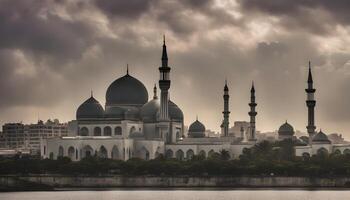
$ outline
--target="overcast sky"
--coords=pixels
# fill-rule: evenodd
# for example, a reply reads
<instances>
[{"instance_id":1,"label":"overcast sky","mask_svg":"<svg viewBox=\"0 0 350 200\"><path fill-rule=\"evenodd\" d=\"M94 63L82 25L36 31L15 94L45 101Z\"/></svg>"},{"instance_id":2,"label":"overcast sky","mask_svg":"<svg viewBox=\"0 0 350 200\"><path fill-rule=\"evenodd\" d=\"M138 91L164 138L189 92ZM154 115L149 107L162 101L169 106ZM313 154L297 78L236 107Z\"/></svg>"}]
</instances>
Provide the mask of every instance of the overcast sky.
<instances>
[{"instance_id":1,"label":"overcast sky","mask_svg":"<svg viewBox=\"0 0 350 200\"><path fill-rule=\"evenodd\" d=\"M172 83L169 96L183 110L186 124L192 123L197 115L207 128L219 131L222 119L223 101L222 97L225 78L227 78L230 91L230 123L239 120L249 120L248 113L249 90L253 79L256 87L257 109L257 129L263 131L274 131L286 120L297 129L305 132L307 120L306 96L305 92L308 60L312 62L314 79L316 90L316 127L327 133L339 132L350 139L350 13L350 1L346 0L236 0L223 0L219 1L205 0L44 0L1 0L0 8L0 123L13 122L34 122L38 119L57 118L63 121L75 119L75 113L78 106L90 96L90 90L94 90L94 96L103 106L105 102L105 92L110 83L125 74L127 62L130 67L130 73L146 85L151 99L153 86L158 80L158 70L161 55L162 35L166 35Z\"/></svg>"}]
</instances>

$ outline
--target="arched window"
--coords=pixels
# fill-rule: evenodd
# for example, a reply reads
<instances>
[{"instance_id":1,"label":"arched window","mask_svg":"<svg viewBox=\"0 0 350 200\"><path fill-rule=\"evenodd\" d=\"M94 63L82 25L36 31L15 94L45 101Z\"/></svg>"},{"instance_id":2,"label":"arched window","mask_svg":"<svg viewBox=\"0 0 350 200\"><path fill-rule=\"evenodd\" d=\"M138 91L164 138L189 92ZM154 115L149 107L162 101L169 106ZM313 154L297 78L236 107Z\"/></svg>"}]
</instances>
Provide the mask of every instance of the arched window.
<instances>
[{"instance_id":1,"label":"arched window","mask_svg":"<svg viewBox=\"0 0 350 200\"><path fill-rule=\"evenodd\" d=\"M203 150L201 150L198 154L200 157L205 158L206 158L206 152Z\"/></svg>"},{"instance_id":2,"label":"arched window","mask_svg":"<svg viewBox=\"0 0 350 200\"><path fill-rule=\"evenodd\" d=\"M111 136L112 133L110 132L112 132L111 127L107 126L105 127L104 128L104 136Z\"/></svg>"},{"instance_id":3,"label":"arched window","mask_svg":"<svg viewBox=\"0 0 350 200\"><path fill-rule=\"evenodd\" d=\"M100 127L95 127L94 130L94 136L101 136L101 132L102 132Z\"/></svg>"},{"instance_id":4,"label":"arched window","mask_svg":"<svg viewBox=\"0 0 350 200\"><path fill-rule=\"evenodd\" d=\"M93 156L94 151L91 146L87 145L82 148L82 153L81 157L84 158Z\"/></svg>"},{"instance_id":5,"label":"arched window","mask_svg":"<svg viewBox=\"0 0 350 200\"><path fill-rule=\"evenodd\" d=\"M173 151L170 149L169 148L166 152L166 158L173 158Z\"/></svg>"},{"instance_id":6,"label":"arched window","mask_svg":"<svg viewBox=\"0 0 350 200\"><path fill-rule=\"evenodd\" d=\"M317 150L317 155L322 156L327 156L328 154L328 150L325 148L323 147Z\"/></svg>"},{"instance_id":7,"label":"arched window","mask_svg":"<svg viewBox=\"0 0 350 200\"><path fill-rule=\"evenodd\" d=\"M74 147L70 146L68 149L68 157L72 160L74 160L75 151Z\"/></svg>"},{"instance_id":8,"label":"arched window","mask_svg":"<svg viewBox=\"0 0 350 200\"><path fill-rule=\"evenodd\" d=\"M58 155L58 157L63 157L64 155L64 150L62 146L59 146Z\"/></svg>"},{"instance_id":9,"label":"arched window","mask_svg":"<svg viewBox=\"0 0 350 200\"><path fill-rule=\"evenodd\" d=\"M103 146L101 146L99 150L98 155L100 158L108 158L108 156L107 149Z\"/></svg>"},{"instance_id":10,"label":"arched window","mask_svg":"<svg viewBox=\"0 0 350 200\"><path fill-rule=\"evenodd\" d=\"M182 150L178 150L176 153L176 158L179 160L184 160L184 152Z\"/></svg>"},{"instance_id":11,"label":"arched window","mask_svg":"<svg viewBox=\"0 0 350 200\"><path fill-rule=\"evenodd\" d=\"M111 158L115 160L121 159L120 158L119 151L117 147L117 146L114 145L111 152Z\"/></svg>"},{"instance_id":12,"label":"arched window","mask_svg":"<svg viewBox=\"0 0 350 200\"><path fill-rule=\"evenodd\" d=\"M139 157L140 155L140 159L141 158L145 160L149 160L150 158L150 154L148 150L144 147L140 150L139 154L140 153Z\"/></svg>"},{"instance_id":13,"label":"arched window","mask_svg":"<svg viewBox=\"0 0 350 200\"><path fill-rule=\"evenodd\" d=\"M116 127L115 128L115 135L122 135L122 128L118 126Z\"/></svg>"},{"instance_id":14,"label":"arched window","mask_svg":"<svg viewBox=\"0 0 350 200\"><path fill-rule=\"evenodd\" d=\"M137 130L136 129L133 125L130 129L130 130L129 134L133 133Z\"/></svg>"},{"instance_id":15,"label":"arched window","mask_svg":"<svg viewBox=\"0 0 350 200\"><path fill-rule=\"evenodd\" d=\"M87 127L82 127L79 132L79 135L82 136L88 136L89 135L89 131Z\"/></svg>"},{"instance_id":16,"label":"arched window","mask_svg":"<svg viewBox=\"0 0 350 200\"><path fill-rule=\"evenodd\" d=\"M191 149L186 152L186 156L187 160L191 160L193 158L194 154L193 150Z\"/></svg>"},{"instance_id":17,"label":"arched window","mask_svg":"<svg viewBox=\"0 0 350 200\"><path fill-rule=\"evenodd\" d=\"M305 151L302 155L303 160L309 160L310 158L310 154L306 152Z\"/></svg>"},{"instance_id":18,"label":"arched window","mask_svg":"<svg viewBox=\"0 0 350 200\"><path fill-rule=\"evenodd\" d=\"M341 154L341 151L338 149L337 148L334 152L334 154L339 155Z\"/></svg>"},{"instance_id":19,"label":"arched window","mask_svg":"<svg viewBox=\"0 0 350 200\"><path fill-rule=\"evenodd\" d=\"M343 152L343 154L350 155L350 149L345 149Z\"/></svg>"},{"instance_id":20,"label":"arched window","mask_svg":"<svg viewBox=\"0 0 350 200\"><path fill-rule=\"evenodd\" d=\"M208 152L208 156L209 158L213 156L215 152L213 151L215 150L211 150Z\"/></svg>"},{"instance_id":21,"label":"arched window","mask_svg":"<svg viewBox=\"0 0 350 200\"><path fill-rule=\"evenodd\" d=\"M78 149L76 149L76 160L78 160Z\"/></svg>"}]
</instances>

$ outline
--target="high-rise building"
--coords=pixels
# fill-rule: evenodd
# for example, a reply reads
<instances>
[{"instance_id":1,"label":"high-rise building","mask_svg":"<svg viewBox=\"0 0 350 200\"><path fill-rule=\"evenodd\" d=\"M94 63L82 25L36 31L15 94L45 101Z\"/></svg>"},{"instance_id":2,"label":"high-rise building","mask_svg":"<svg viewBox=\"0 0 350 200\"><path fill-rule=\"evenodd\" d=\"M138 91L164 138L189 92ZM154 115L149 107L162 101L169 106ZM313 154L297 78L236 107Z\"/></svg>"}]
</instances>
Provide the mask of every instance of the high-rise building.
<instances>
[{"instance_id":1,"label":"high-rise building","mask_svg":"<svg viewBox=\"0 0 350 200\"><path fill-rule=\"evenodd\" d=\"M44 122L40 120L35 124L11 123L7 123L3 125L2 141L2 148L15 149L25 149L30 150L32 155L40 155L40 140L43 139L50 138L54 137L67 136L68 132L67 123L61 123L57 120L52 121L48 120Z\"/></svg>"}]
</instances>

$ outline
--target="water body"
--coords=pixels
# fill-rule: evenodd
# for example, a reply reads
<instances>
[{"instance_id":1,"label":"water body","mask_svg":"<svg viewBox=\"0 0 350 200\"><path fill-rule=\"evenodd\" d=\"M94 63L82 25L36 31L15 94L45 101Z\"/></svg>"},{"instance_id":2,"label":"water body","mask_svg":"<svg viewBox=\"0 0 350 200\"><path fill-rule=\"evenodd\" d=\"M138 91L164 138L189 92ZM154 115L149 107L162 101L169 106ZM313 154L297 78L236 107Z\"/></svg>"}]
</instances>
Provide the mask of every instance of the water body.
<instances>
[{"instance_id":1,"label":"water body","mask_svg":"<svg viewBox=\"0 0 350 200\"><path fill-rule=\"evenodd\" d=\"M14 192L0 193L0 200L350 200L350 191L340 190L318 191L296 190L114 190L112 191L67 191L45 192Z\"/></svg>"}]
</instances>

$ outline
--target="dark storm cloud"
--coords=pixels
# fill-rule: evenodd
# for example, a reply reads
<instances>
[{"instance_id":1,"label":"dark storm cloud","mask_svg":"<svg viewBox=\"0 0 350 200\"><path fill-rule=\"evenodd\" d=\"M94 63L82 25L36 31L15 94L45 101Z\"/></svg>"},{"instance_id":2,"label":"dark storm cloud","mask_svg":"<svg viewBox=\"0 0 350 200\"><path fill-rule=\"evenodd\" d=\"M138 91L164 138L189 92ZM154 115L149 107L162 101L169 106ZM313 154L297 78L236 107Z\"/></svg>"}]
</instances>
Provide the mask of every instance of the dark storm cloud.
<instances>
[{"instance_id":1,"label":"dark storm cloud","mask_svg":"<svg viewBox=\"0 0 350 200\"><path fill-rule=\"evenodd\" d=\"M121 0L95 0L94 2L98 8L99 8L109 15L115 17L133 18L137 18L139 17L150 9L152 2L156 2L158 0L129 0L125 1Z\"/></svg>"},{"instance_id":2,"label":"dark storm cloud","mask_svg":"<svg viewBox=\"0 0 350 200\"><path fill-rule=\"evenodd\" d=\"M51 56L62 61L72 58L79 58L84 49L88 46L90 42L87 38L91 39L92 29L87 23L80 21L72 21L63 19L47 10L49 6L53 6L46 1L36 1L38 0L19 1L5 0L0 2L0 39L0 48L21 49L32 52L35 55L42 58L46 55Z\"/></svg>"},{"instance_id":3,"label":"dark storm cloud","mask_svg":"<svg viewBox=\"0 0 350 200\"><path fill-rule=\"evenodd\" d=\"M283 24L289 29L294 28L302 28L317 34L331 33L333 28L338 24L343 25L349 25L350 21L350 14L348 11L350 7L350 1L344 0L335 0L331 1L327 0L295 0L291 1L287 0L266 0L262 1L258 0L239 0L240 5L244 11L256 12L264 14L268 16L278 16Z\"/></svg>"},{"instance_id":4,"label":"dark storm cloud","mask_svg":"<svg viewBox=\"0 0 350 200\"><path fill-rule=\"evenodd\" d=\"M273 130L287 119L298 129L304 130L306 118L305 96L304 92L308 60L312 60L317 89L317 123L323 123L322 127L332 127L336 119L350 120L349 109L342 109L350 99L350 94L337 92L349 87L350 56L346 51L349 44L348 38L334 30L336 25L346 28L349 18L347 1L308 1L304 0L288 1L257 1L251 0L239 1L238 7L220 4L227 1L201 0L128 0L90 0L86 1L66 0L43 1L35 0L2 0L0 4L0 77L1 109L22 108L21 119L30 111L27 106L41 107L47 113L56 112L66 120L74 119L75 108L88 97L91 89L103 105L105 90L112 81L125 74L125 65L129 62L131 74L141 80L150 92L158 77L162 40L162 35L166 32L172 79L171 98L184 110L186 123L190 123L198 114L207 127L218 130L222 117L222 93L224 78L228 79L231 98L231 124L236 120L248 120L248 110L249 90L252 79L256 83L258 106L258 129ZM328 38L322 38L330 35L336 38L335 46ZM345 125L334 130L341 131L350 129ZM0 112L0 122L9 119ZM324 50L324 46L335 48L335 52ZM317 34L318 41L309 32ZM271 16L279 20L269 21Z\"/></svg>"}]
</instances>

